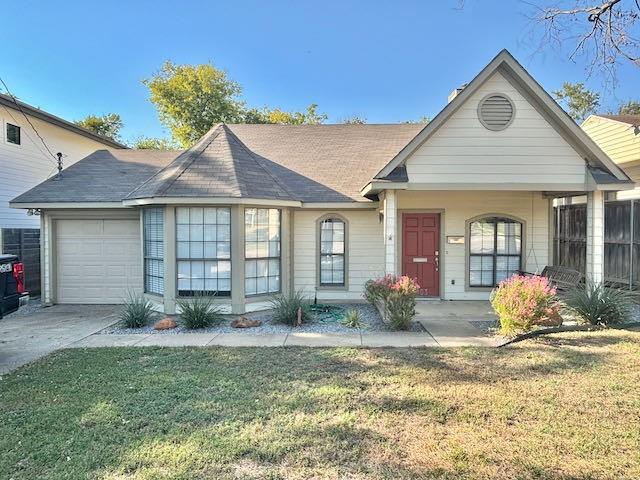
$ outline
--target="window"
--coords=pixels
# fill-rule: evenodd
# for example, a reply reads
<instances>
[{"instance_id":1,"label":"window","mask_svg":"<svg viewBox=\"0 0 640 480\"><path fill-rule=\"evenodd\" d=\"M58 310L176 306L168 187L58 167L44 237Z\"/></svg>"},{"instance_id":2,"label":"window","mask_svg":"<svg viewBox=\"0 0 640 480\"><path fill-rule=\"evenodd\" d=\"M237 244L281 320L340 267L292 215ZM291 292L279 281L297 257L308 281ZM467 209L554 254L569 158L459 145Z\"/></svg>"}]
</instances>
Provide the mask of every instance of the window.
<instances>
[{"instance_id":1,"label":"window","mask_svg":"<svg viewBox=\"0 0 640 480\"><path fill-rule=\"evenodd\" d=\"M8 143L19 145L21 144L21 127L8 123L6 125L6 138Z\"/></svg>"},{"instance_id":2,"label":"window","mask_svg":"<svg viewBox=\"0 0 640 480\"><path fill-rule=\"evenodd\" d=\"M345 243L346 239L345 230L345 222L336 218L332 218L321 221L320 225L320 286L345 286Z\"/></svg>"},{"instance_id":3,"label":"window","mask_svg":"<svg viewBox=\"0 0 640 480\"><path fill-rule=\"evenodd\" d=\"M281 219L281 212L277 209L266 209L246 208L245 213L245 295L276 293L280 292L280 273L281 229L280 225Z\"/></svg>"},{"instance_id":4,"label":"window","mask_svg":"<svg viewBox=\"0 0 640 480\"><path fill-rule=\"evenodd\" d=\"M183 296L206 295L231 296L231 213L228 207L211 208L193 207L178 207L176 213L178 295Z\"/></svg>"},{"instance_id":5,"label":"window","mask_svg":"<svg viewBox=\"0 0 640 480\"><path fill-rule=\"evenodd\" d=\"M144 292L159 295L163 295L164 291L164 267L163 263L164 251L164 244L163 240L164 232L164 212L162 208L149 208L143 210L144 258Z\"/></svg>"},{"instance_id":6,"label":"window","mask_svg":"<svg viewBox=\"0 0 640 480\"><path fill-rule=\"evenodd\" d=\"M474 287L493 287L503 280L508 278L521 269L522 224L510 218L492 217L472 221L470 225L469 254L469 286Z\"/></svg>"}]
</instances>

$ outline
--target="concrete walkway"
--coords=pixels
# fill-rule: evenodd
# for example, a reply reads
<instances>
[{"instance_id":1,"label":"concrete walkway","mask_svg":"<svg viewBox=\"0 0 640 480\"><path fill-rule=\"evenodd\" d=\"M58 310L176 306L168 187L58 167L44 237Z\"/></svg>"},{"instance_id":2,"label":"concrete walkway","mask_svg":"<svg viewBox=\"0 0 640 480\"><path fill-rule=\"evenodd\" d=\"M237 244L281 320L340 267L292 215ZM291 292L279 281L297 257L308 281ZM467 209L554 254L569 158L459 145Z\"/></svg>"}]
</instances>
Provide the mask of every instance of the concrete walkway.
<instances>
[{"instance_id":1,"label":"concrete walkway","mask_svg":"<svg viewBox=\"0 0 640 480\"><path fill-rule=\"evenodd\" d=\"M488 301L419 301L416 308L417 313L416 318L435 339L440 346L448 347L463 346L496 346L499 342L498 338L489 337L471 323L471 321L496 322L496 317Z\"/></svg>"},{"instance_id":2,"label":"concrete walkway","mask_svg":"<svg viewBox=\"0 0 640 480\"><path fill-rule=\"evenodd\" d=\"M8 372L20 366L44 356L58 349L66 347L88 336L101 330L117 321L117 313L120 308L116 306L94 305L58 305L52 307L44 308L28 314L23 314L19 311L0 320L0 375Z\"/></svg>"},{"instance_id":3,"label":"concrete walkway","mask_svg":"<svg viewBox=\"0 0 640 480\"><path fill-rule=\"evenodd\" d=\"M94 334L67 346L69 348L132 346L163 346L172 347L195 346L261 347L301 346L306 347L433 347L438 345L435 339L427 333L401 332L383 332L369 333L365 332L333 333L317 333L303 332L263 334L252 334L248 332L232 333L191 333L169 334Z\"/></svg>"}]
</instances>

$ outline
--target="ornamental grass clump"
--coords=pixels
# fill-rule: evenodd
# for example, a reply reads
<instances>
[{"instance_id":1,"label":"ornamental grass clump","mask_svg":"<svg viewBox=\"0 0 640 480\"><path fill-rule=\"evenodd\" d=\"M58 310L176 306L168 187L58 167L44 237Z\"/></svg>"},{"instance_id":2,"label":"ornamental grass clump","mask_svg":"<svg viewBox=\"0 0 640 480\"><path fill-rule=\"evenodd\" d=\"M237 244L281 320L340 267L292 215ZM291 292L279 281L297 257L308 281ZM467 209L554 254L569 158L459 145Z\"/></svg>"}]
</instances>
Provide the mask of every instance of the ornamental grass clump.
<instances>
[{"instance_id":1,"label":"ornamental grass clump","mask_svg":"<svg viewBox=\"0 0 640 480\"><path fill-rule=\"evenodd\" d=\"M180 309L180 318L182 322L187 329L197 329L206 328L214 324L220 323L224 318L222 314L222 306L214 304L212 297L202 295L198 295L191 298L185 298L175 301Z\"/></svg>"},{"instance_id":2,"label":"ornamental grass clump","mask_svg":"<svg viewBox=\"0 0 640 480\"><path fill-rule=\"evenodd\" d=\"M394 330L407 330L411 325L412 320L415 315L416 298L420 287L415 279L405 276L387 275L378 279L367 281L365 285L365 298L374 305L382 304L385 319Z\"/></svg>"},{"instance_id":3,"label":"ornamental grass clump","mask_svg":"<svg viewBox=\"0 0 640 480\"><path fill-rule=\"evenodd\" d=\"M539 276L524 276L515 274L510 278L501 282L491 295L491 304L499 318L500 324L500 333L507 336L511 336L530 331L543 318L552 315L557 309L556 289L550 284L547 278Z\"/></svg>"},{"instance_id":4,"label":"ornamental grass clump","mask_svg":"<svg viewBox=\"0 0 640 480\"><path fill-rule=\"evenodd\" d=\"M342 325L349 328L361 328L367 325L363 320L362 316L359 311L355 309L351 309L346 312L341 322Z\"/></svg>"},{"instance_id":5,"label":"ornamental grass clump","mask_svg":"<svg viewBox=\"0 0 640 480\"><path fill-rule=\"evenodd\" d=\"M273 298L270 303L273 310L273 319L275 322L282 323L293 326L297 326L308 321L311 317L311 303L305 295L300 291L295 291L288 295L279 295Z\"/></svg>"},{"instance_id":6,"label":"ornamental grass clump","mask_svg":"<svg viewBox=\"0 0 640 480\"><path fill-rule=\"evenodd\" d=\"M129 293L120 313L120 319L127 328L140 328L147 325L153 315L154 311L152 303L146 299L145 299L143 295L137 295L133 293Z\"/></svg>"}]
</instances>

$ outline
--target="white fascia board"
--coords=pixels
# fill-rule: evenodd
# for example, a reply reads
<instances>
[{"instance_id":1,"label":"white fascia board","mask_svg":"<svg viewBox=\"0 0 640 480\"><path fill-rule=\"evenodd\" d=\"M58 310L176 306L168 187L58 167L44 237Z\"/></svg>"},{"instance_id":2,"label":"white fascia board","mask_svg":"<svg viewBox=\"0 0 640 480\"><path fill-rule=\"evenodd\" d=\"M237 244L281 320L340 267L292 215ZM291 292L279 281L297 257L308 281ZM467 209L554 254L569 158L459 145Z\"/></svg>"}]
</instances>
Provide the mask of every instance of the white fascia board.
<instances>
[{"instance_id":1,"label":"white fascia board","mask_svg":"<svg viewBox=\"0 0 640 480\"><path fill-rule=\"evenodd\" d=\"M121 202L42 202L22 203L10 202L9 204L10 208L21 209L100 209L104 208L108 209L119 208L128 208Z\"/></svg>"},{"instance_id":2,"label":"white fascia board","mask_svg":"<svg viewBox=\"0 0 640 480\"><path fill-rule=\"evenodd\" d=\"M162 204L163 205L192 205L196 204L207 205L234 205L238 204L247 205L257 205L289 207L301 207L303 202L290 200L273 200L267 199L245 198L215 197L155 197L153 198L145 198L125 200L121 203L125 206L138 206Z\"/></svg>"}]
</instances>

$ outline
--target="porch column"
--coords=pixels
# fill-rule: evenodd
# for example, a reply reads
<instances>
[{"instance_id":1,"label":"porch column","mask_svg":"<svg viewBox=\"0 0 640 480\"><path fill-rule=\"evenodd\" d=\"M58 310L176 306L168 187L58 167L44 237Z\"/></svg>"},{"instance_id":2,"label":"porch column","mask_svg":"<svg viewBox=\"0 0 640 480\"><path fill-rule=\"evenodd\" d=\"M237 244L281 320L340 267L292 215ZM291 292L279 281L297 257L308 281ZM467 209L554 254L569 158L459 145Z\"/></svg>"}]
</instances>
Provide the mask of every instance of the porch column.
<instances>
[{"instance_id":1,"label":"porch column","mask_svg":"<svg viewBox=\"0 0 640 480\"><path fill-rule=\"evenodd\" d=\"M245 274L245 249L244 228L245 224L244 213L244 207L241 205L233 205L231 208L231 241L232 245L231 252L231 311L235 314L240 314L245 312L245 284L244 280Z\"/></svg>"},{"instance_id":2,"label":"porch column","mask_svg":"<svg viewBox=\"0 0 640 480\"><path fill-rule=\"evenodd\" d=\"M383 230L384 238L385 260L385 274L396 274L396 247L397 213L396 192L393 190L386 190L383 201Z\"/></svg>"},{"instance_id":3,"label":"porch column","mask_svg":"<svg viewBox=\"0 0 640 480\"><path fill-rule=\"evenodd\" d=\"M587 211L586 254L586 281L595 284L604 282L604 192L600 191L587 192Z\"/></svg>"},{"instance_id":4,"label":"porch column","mask_svg":"<svg viewBox=\"0 0 640 480\"><path fill-rule=\"evenodd\" d=\"M167 314L176 314L176 219L174 206L166 206L164 212L164 312Z\"/></svg>"}]
</instances>

